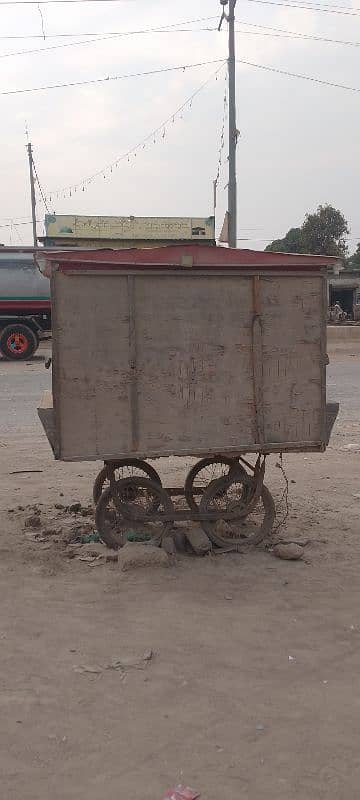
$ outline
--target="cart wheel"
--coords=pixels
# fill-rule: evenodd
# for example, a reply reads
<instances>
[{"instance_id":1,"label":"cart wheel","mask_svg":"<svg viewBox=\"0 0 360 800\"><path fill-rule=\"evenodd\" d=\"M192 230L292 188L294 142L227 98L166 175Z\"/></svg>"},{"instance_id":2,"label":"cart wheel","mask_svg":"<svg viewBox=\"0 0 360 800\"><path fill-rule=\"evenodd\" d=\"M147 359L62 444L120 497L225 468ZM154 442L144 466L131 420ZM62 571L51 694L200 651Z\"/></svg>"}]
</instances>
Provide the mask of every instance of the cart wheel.
<instances>
[{"instance_id":1,"label":"cart wheel","mask_svg":"<svg viewBox=\"0 0 360 800\"><path fill-rule=\"evenodd\" d=\"M269 490L263 485L257 498L256 480L252 477L237 471L235 475L226 477L213 481L205 491L200 503L200 513L215 513L219 516L217 520L207 520L201 522L203 529L214 544L220 547L258 545L265 537L271 533L275 517L275 505ZM225 519L229 514L233 514L233 520Z\"/></svg>"},{"instance_id":2,"label":"cart wheel","mask_svg":"<svg viewBox=\"0 0 360 800\"><path fill-rule=\"evenodd\" d=\"M173 523L175 512L170 496L158 483L142 477L135 477L117 480L114 492L110 486L102 494L96 507L95 518L97 530L103 542L109 547L116 549L123 546L127 541L133 541L147 543L160 546L164 537L170 533ZM163 519L165 514L168 519Z\"/></svg>"},{"instance_id":3,"label":"cart wheel","mask_svg":"<svg viewBox=\"0 0 360 800\"><path fill-rule=\"evenodd\" d=\"M240 471L246 474L245 469L241 466L236 458L220 457L216 458L206 458L199 461L192 467L187 476L184 489L186 500L191 510L198 511L200 503L197 499L197 495L202 495L211 482L217 479L225 477L229 475L231 469L236 466L237 473Z\"/></svg>"},{"instance_id":4,"label":"cart wheel","mask_svg":"<svg viewBox=\"0 0 360 800\"><path fill-rule=\"evenodd\" d=\"M97 505L103 491L110 487L110 476L112 472L116 481L137 476L148 478L161 486L161 480L156 470L144 461L133 459L124 459L105 464L99 473L94 483L93 492L93 496L94 504Z\"/></svg>"}]
</instances>

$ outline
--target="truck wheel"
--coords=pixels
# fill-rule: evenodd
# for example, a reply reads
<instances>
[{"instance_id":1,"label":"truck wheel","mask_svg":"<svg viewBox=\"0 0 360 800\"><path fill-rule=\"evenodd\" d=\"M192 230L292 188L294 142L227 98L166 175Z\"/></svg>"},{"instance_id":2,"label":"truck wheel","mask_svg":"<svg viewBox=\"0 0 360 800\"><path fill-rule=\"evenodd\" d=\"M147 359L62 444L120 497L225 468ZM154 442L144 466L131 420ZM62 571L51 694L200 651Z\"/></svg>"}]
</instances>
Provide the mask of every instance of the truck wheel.
<instances>
[{"instance_id":1,"label":"truck wheel","mask_svg":"<svg viewBox=\"0 0 360 800\"><path fill-rule=\"evenodd\" d=\"M5 327L1 333L0 340L0 352L7 360L25 360L31 358L37 349L39 342L35 333L27 325L14 323Z\"/></svg>"}]
</instances>

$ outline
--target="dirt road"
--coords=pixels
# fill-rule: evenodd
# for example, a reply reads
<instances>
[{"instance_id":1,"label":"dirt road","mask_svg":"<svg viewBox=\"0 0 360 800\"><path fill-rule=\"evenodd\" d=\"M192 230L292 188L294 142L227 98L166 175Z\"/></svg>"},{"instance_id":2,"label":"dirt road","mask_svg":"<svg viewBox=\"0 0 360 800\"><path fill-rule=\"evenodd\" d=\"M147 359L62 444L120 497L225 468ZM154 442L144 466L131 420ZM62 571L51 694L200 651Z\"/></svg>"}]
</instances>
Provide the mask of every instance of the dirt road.
<instances>
[{"instance_id":1,"label":"dirt road","mask_svg":"<svg viewBox=\"0 0 360 800\"><path fill-rule=\"evenodd\" d=\"M282 562L266 552L205 558L182 558L176 567L122 574L116 565L104 564L91 569L87 563L68 561L25 536L22 513L8 510L41 501L47 514L58 501L87 500L99 465L67 465L55 463L35 414L36 403L50 379L41 357L27 365L0 364L1 580L0 586L1 702L0 751L1 797L5 800L160 800L168 787L180 781L195 786L206 800L348 800L358 797L360 777L359 734L360 704L358 687L360 662L359 572L360 442L359 403L360 380L359 353L351 350L334 356L328 372L329 395L343 404L330 448L324 456L295 456L284 459L290 483L290 515L283 536L311 540L304 562ZM154 651L152 660L124 670L105 668L116 660L133 664L148 650ZM280 497L282 476L272 462L266 482ZM184 465L172 460L160 468L173 481Z\"/></svg>"}]
</instances>

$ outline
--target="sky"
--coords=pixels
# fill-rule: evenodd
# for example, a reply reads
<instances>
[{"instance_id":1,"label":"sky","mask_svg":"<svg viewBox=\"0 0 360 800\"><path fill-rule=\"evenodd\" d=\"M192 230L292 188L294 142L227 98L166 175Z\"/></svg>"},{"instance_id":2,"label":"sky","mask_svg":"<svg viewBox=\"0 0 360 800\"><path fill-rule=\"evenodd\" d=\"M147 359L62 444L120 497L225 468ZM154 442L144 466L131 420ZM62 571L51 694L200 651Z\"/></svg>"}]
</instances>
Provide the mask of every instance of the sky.
<instances>
[{"instance_id":1,"label":"sky","mask_svg":"<svg viewBox=\"0 0 360 800\"><path fill-rule=\"evenodd\" d=\"M163 0L125 0L69 3L9 4L0 1L0 102L1 108L0 145L1 180L0 201L0 243L16 245L31 244L30 199L26 145L28 136L32 143L37 172L49 211L61 214L207 217L213 213L213 184L222 152L215 223L219 232L227 205L227 145L220 150L226 81L227 33L202 28L216 28L220 15L220 0L182 0L182 4ZM360 43L360 9L346 0L318 0L278 0L272 3L255 0L238 0L236 7L236 58L259 66L237 63L237 125L239 132L237 159L239 246L263 249L271 240L283 236L290 227L300 226L307 212L313 212L319 204L330 203L343 212L351 229L348 250L353 251L360 240L359 161L360 93L260 69L260 65L360 89L360 47L295 37L268 29L273 28L305 35ZM202 62L212 62L186 69L34 92L2 94L8 91L154 71ZM43 233L45 206L37 185L37 214L39 234ZM161 32L128 33L161 26L169 30ZM146 138L147 142L128 157L122 157ZM98 34L130 34L101 40ZM198 92L179 114L177 110L193 93ZM119 159L118 166L103 172L103 168ZM98 172L102 173L88 184L86 179ZM55 38L54 34L73 34L77 36ZM41 36L43 29L46 38L3 38Z\"/></svg>"}]
</instances>

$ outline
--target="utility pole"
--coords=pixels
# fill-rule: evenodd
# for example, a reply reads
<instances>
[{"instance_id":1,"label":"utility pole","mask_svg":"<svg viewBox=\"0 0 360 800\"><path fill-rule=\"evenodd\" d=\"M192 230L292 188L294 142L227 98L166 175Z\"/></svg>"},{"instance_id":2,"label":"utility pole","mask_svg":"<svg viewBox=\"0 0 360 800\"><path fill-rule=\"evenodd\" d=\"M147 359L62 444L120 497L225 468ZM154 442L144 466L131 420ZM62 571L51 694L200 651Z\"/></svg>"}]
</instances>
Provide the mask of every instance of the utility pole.
<instances>
[{"instance_id":1,"label":"utility pole","mask_svg":"<svg viewBox=\"0 0 360 800\"><path fill-rule=\"evenodd\" d=\"M228 187L228 241L229 247L237 247L237 190L236 167L236 153L238 133L236 122L236 73L235 50L235 7L237 0L220 0L223 9L218 29L220 31L224 18L228 23L228 31L229 35L228 50L228 81L229 101L228 162L229 166ZM228 14L225 11L225 6L229 6Z\"/></svg>"},{"instance_id":2,"label":"utility pole","mask_svg":"<svg viewBox=\"0 0 360 800\"><path fill-rule=\"evenodd\" d=\"M36 202L35 191L34 176L33 165L32 146L30 142L27 145L28 158L29 162L30 187L31 197L32 223L33 239L33 243L34 247L37 247L37 239L36 216Z\"/></svg>"}]
</instances>

